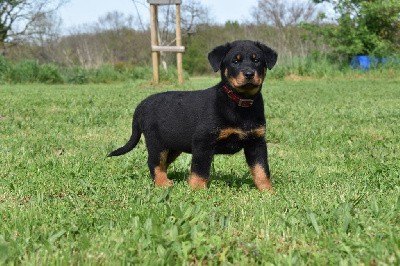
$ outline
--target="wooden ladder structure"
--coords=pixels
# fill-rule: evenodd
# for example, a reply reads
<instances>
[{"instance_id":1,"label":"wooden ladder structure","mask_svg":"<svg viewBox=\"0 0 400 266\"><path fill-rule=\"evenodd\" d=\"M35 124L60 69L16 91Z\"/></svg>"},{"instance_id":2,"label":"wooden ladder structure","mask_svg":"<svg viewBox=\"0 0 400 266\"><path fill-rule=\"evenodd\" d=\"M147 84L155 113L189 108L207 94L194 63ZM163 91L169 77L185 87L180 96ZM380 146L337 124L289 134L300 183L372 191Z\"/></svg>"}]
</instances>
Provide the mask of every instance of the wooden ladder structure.
<instances>
[{"instance_id":1,"label":"wooden ladder structure","mask_svg":"<svg viewBox=\"0 0 400 266\"><path fill-rule=\"evenodd\" d=\"M151 47L152 55L153 75L153 79L154 83L159 84L159 72L160 56L160 52L175 52L177 60L177 67L178 79L179 83L183 83L183 78L182 59L185 48L182 44L181 23L181 0L146 0L150 5L151 32ZM158 5L171 5L176 4L176 46L160 46L158 38Z\"/></svg>"}]
</instances>

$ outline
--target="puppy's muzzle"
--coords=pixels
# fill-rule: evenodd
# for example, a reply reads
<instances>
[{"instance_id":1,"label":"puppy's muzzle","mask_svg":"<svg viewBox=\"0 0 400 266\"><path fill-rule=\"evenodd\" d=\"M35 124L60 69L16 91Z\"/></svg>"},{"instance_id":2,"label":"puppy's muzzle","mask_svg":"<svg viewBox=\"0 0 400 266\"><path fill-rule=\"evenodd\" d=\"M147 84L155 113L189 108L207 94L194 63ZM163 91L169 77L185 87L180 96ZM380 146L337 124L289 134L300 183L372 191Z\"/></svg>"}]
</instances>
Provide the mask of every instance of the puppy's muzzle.
<instances>
[{"instance_id":1,"label":"puppy's muzzle","mask_svg":"<svg viewBox=\"0 0 400 266\"><path fill-rule=\"evenodd\" d=\"M247 80L251 80L253 79L255 75L255 71L251 70L247 71L246 72L245 70L244 75L246 79Z\"/></svg>"}]
</instances>

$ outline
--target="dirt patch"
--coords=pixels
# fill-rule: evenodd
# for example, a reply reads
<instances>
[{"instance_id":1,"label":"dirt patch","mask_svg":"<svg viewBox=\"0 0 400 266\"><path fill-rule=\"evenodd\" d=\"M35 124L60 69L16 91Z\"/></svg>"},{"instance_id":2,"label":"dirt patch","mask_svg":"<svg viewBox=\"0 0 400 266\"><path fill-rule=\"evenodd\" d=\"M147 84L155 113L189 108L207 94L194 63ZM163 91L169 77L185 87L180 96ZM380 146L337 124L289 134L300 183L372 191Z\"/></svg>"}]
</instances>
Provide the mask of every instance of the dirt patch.
<instances>
[{"instance_id":1,"label":"dirt patch","mask_svg":"<svg viewBox=\"0 0 400 266\"><path fill-rule=\"evenodd\" d=\"M313 78L308 76L301 76L293 74L291 74L289 75L284 78L285 80L296 81L311 80L313 80Z\"/></svg>"}]
</instances>

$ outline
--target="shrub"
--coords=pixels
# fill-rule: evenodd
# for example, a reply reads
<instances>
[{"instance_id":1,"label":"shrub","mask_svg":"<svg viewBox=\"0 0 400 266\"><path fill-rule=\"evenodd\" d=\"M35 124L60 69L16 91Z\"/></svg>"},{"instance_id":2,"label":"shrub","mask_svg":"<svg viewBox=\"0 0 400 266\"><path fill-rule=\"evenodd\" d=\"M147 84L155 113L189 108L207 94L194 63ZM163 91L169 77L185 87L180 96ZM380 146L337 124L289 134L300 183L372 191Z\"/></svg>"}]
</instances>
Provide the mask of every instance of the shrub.
<instances>
[{"instance_id":1,"label":"shrub","mask_svg":"<svg viewBox=\"0 0 400 266\"><path fill-rule=\"evenodd\" d=\"M25 60L16 64L11 68L10 75L9 79L14 83L29 83L38 81L39 65L37 61L35 60Z\"/></svg>"},{"instance_id":2,"label":"shrub","mask_svg":"<svg viewBox=\"0 0 400 266\"><path fill-rule=\"evenodd\" d=\"M314 2L329 2L334 4L334 9L338 15L336 18L336 24L327 25L313 24L306 24L303 26L315 34L319 39L322 35L324 41L332 47L332 53L339 58L345 56L348 61L355 55L371 55L384 56L400 51L399 40L400 27L399 22L400 2L392 0L382 1L338 0L334 1L328 0L314 0Z\"/></svg>"},{"instance_id":3,"label":"shrub","mask_svg":"<svg viewBox=\"0 0 400 266\"><path fill-rule=\"evenodd\" d=\"M118 71L120 73L125 73L130 70L134 68L132 64L128 62L118 61L120 62L116 62L113 67L114 67L114 70Z\"/></svg>"},{"instance_id":4,"label":"shrub","mask_svg":"<svg viewBox=\"0 0 400 266\"><path fill-rule=\"evenodd\" d=\"M116 70L112 66L108 65L104 65L94 71L94 74L92 78L92 82L97 83L109 83L117 81L123 80L123 75L122 75Z\"/></svg>"},{"instance_id":5,"label":"shrub","mask_svg":"<svg viewBox=\"0 0 400 266\"><path fill-rule=\"evenodd\" d=\"M0 56L0 82L5 82L7 78L7 74L8 75L11 68L11 64L7 59L2 56Z\"/></svg>"},{"instance_id":6,"label":"shrub","mask_svg":"<svg viewBox=\"0 0 400 266\"><path fill-rule=\"evenodd\" d=\"M88 71L82 68L78 67L73 67L75 68L70 68L65 71L65 77L64 79L68 82L66 83L77 84L85 84L89 82L89 75Z\"/></svg>"},{"instance_id":7,"label":"shrub","mask_svg":"<svg viewBox=\"0 0 400 266\"><path fill-rule=\"evenodd\" d=\"M267 78L282 79L286 76L288 71L287 67L283 65L279 65L279 67L275 67L272 71L267 70Z\"/></svg>"},{"instance_id":8,"label":"shrub","mask_svg":"<svg viewBox=\"0 0 400 266\"><path fill-rule=\"evenodd\" d=\"M163 69L160 69L159 74L159 78L160 82L168 83L172 84L170 83L174 84L178 82L178 76L176 66L171 65L167 70ZM183 72L184 80L188 80L189 79L189 75L185 71ZM150 75L151 75L152 71L149 71Z\"/></svg>"},{"instance_id":9,"label":"shrub","mask_svg":"<svg viewBox=\"0 0 400 266\"><path fill-rule=\"evenodd\" d=\"M127 72L127 74L129 77L129 78L134 80L141 79L150 80L152 77L152 70L148 67L135 67Z\"/></svg>"},{"instance_id":10,"label":"shrub","mask_svg":"<svg viewBox=\"0 0 400 266\"><path fill-rule=\"evenodd\" d=\"M45 64L40 66L37 79L38 81L43 83L52 84L63 83L63 79L60 73L59 67L53 64Z\"/></svg>"},{"instance_id":11,"label":"shrub","mask_svg":"<svg viewBox=\"0 0 400 266\"><path fill-rule=\"evenodd\" d=\"M207 57L203 55L207 54L207 46L206 44L201 42L202 41L199 37L199 42L191 42L188 46L184 55L183 66L184 69L191 74L205 74L210 72L211 70Z\"/></svg>"}]
</instances>

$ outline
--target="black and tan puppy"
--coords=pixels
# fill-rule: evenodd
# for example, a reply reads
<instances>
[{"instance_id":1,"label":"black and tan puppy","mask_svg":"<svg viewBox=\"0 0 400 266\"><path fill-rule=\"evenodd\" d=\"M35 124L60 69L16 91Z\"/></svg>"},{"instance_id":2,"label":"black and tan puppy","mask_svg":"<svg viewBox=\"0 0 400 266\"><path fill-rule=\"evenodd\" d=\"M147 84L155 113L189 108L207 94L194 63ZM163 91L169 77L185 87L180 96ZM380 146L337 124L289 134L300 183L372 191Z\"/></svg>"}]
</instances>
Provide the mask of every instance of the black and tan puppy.
<instances>
[{"instance_id":1,"label":"black and tan puppy","mask_svg":"<svg viewBox=\"0 0 400 266\"><path fill-rule=\"evenodd\" d=\"M206 188L210 173L210 167L214 154L232 154L244 149L246 160L250 168L255 184L259 190L272 190L267 154L267 147L265 139L266 125L263 98L261 92L262 84L266 75L266 69L271 69L277 61L277 53L265 45L258 42L246 40L241 40L216 47L208 56L209 61L214 71L221 70L221 82L215 86L204 90L187 92L166 92L153 95L142 101L137 107L133 115L132 134L129 140L125 145L110 153L109 156L119 156L132 150L137 144L143 133L148 151L148 164L155 186L170 186L173 182L167 178L167 167L183 152L192 154L191 171L188 182L192 188Z\"/></svg>"}]
</instances>

